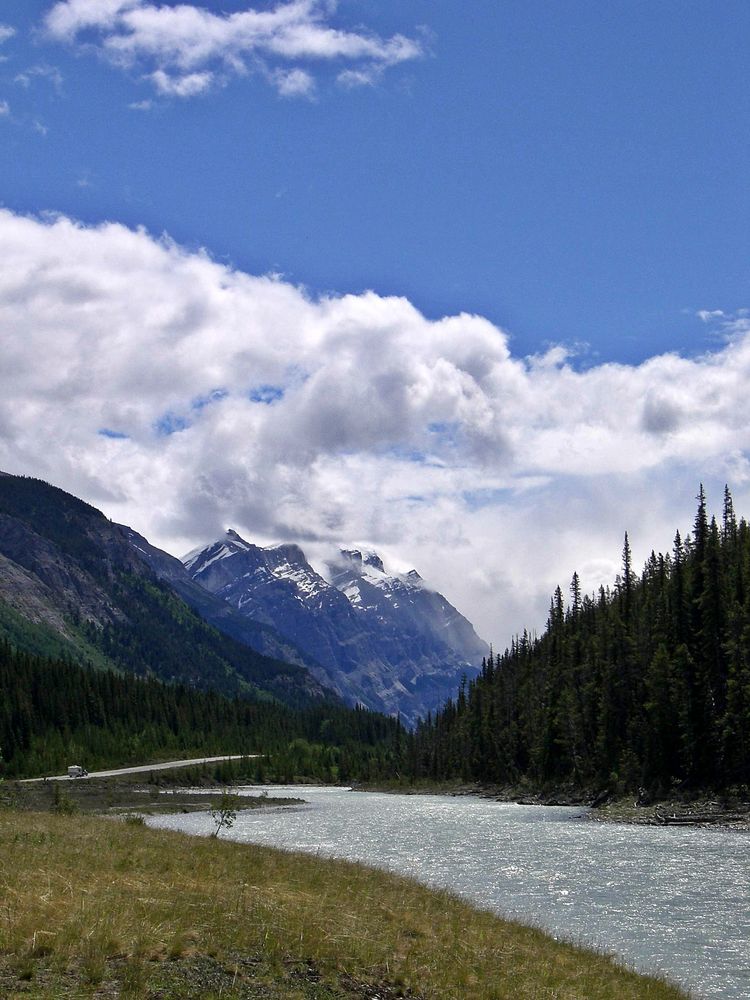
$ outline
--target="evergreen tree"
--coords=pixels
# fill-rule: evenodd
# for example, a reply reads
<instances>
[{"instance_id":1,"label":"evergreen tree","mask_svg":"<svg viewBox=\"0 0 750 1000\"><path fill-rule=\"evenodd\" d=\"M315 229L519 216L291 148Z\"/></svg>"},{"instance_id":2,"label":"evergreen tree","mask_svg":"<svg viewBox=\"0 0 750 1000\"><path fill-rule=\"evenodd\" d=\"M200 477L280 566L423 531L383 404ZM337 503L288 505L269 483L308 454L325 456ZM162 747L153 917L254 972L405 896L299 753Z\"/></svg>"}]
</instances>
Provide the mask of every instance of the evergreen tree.
<instances>
[{"instance_id":1,"label":"evergreen tree","mask_svg":"<svg viewBox=\"0 0 750 1000\"><path fill-rule=\"evenodd\" d=\"M460 690L458 697L420 726L407 757L411 773L499 782L572 783L580 787L608 786L636 791L642 784L663 793L673 785L717 790L734 785L750 785L750 530L744 519L737 521L730 492L725 489L722 528L708 515L705 493L701 485L692 535L684 539L677 532L671 556L651 553L640 576L634 570L629 536L624 537L621 572L613 592L601 587L597 596L582 595L577 573L570 583L570 605L566 610L559 586L552 597L545 633L532 639L525 631L505 652L484 663L480 676Z\"/></svg>"}]
</instances>

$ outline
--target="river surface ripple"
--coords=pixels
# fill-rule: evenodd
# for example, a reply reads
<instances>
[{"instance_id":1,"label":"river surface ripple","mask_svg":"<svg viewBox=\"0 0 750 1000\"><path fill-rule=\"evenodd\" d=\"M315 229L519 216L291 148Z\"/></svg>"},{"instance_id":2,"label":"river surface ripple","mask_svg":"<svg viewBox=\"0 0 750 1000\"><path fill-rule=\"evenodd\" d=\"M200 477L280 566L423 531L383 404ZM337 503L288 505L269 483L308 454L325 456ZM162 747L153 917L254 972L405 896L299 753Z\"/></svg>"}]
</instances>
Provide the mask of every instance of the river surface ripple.
<instances>
[{"instance_id":1,"label":"river surface ripple","mask_svg":"<svg viewBox=\"0 0 750 1000\"><path fill-rule=\"evenodd\" d=\"M700 997L750 1000L750 834L742 831L676 827L659 828L588 822L579 808L515 805L469 797L398 795L352 792L344 789L291 786L269 790L273 796L304 797L306 804L240 812L233 828L221 837L358 861L410 876L428 885L450 889L480 907L539 926L556 936L615 953L638 970L663 973ZM148 824L206 836L214 827L206 813L150 817ZM258 795L263 789L247 787L242 793Z\"/></svg>"}]
</instances>

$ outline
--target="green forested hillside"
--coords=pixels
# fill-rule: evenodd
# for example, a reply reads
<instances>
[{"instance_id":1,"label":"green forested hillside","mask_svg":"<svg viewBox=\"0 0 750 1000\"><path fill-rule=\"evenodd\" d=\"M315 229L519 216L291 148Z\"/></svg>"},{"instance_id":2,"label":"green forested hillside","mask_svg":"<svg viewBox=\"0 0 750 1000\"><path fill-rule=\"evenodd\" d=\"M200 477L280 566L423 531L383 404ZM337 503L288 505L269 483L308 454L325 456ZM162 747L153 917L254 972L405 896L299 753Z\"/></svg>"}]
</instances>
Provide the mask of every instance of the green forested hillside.
<instances>
[{"instance_id":1,"label":"green forested hillside","mask_svg":"<svg viewBox=\"0 0 750 1000\"><path fill-rule=\"evenodd\" d=\"M731 495L727 489L721 523L708 516L702 487L693 532L684 540L677 535L670 555L651 554L640 576L635 572L626 534L622 570L613 590L601 588L597 595L582 596L577 574L573 578L567 603L559 587L552 600L546 630L541 637L519 636L505 653L488 658L478 679L462 688L457 699L418 728L409 766L412 775L508 783L528 782L534 786L572 784L581 788L647 789L659 793L675 787L719 789L750 784L750 527L735 517Z\"/></svg>"},{"instance_id":2,"label":"green forested hillside","mask_svg":"<svg viewBox=\"0 0 750 1000\"><path fill-rule=\"evenodd\" d=\"M267 657L210 626L140 559L121 527L108 521L101 512L59 489L36 479L4 475L0 476L0 637L8 638L16 648L51 657L68 657L87 665L112 668L228 694L280 700L295 707L332 696L304 668Z\"/></svg>"},{"instance_id":3,"label":"green forested hillside","mask_svg":"<svg viewBox=\"0 0 750 1000\"><path fill-rule=\"evenodd\" d=\"M89 769L159 759L245 752L271 755L260 767L265 777L287 780L302 776L333 780L360 777L374 779L393 772L404 739L399 722L369 712L346 708L303 668L264 656L210 626L141 560L123 529L80 500L40 480L4 475L0 476L0 755L5 776L16 777L58 772L72 761L84 763Z\"/></svg>"},{"instance_id":4,"label":"green forested hillside","mask_svg":"<svg viewBox=\"0 0 750 1000\"><path fill-rule=\"evenodd\" d=\"M391 771L405 735L397 721L364 710L344 708L335 702L322 702L297 710L271 701L261 702L193 690L185 686L82 668L75 664L15 651L7 641L0 641L0 774L15 778L59 772L70 762L83 762L89 769L162 759L230 753L260 753L272 755L261 767L265 776L289 780L300 775L332 780L354 777L375 778Z\"/></svg>"}]
</instances>

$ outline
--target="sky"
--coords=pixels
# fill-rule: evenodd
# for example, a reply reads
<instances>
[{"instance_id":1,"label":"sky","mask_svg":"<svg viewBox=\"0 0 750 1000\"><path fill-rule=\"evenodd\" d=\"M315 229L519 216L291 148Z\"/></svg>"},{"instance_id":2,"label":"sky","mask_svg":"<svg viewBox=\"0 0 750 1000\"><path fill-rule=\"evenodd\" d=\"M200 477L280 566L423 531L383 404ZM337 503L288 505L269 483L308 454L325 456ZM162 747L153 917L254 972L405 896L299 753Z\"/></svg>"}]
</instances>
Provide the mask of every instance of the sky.
<instances>
[{"instance_id":1,"label":"sky","mask_svg":"<svg viewBox=\"0 0 750 1000\"><path fill-rule=\"evenodd\" d=\"M626 529L637 560L670 547L675 529L689 530L701 481L715 510L727 481L739 512L750 516L750 86L747 71L750 7L744 0L620 2L517 0L293 0L166 3L152 0L2 0L0 24L0 469L44 478L80 496L178 556L231 526L260 544L295 539L318 562L337 544L371 544L397 569L415 567L500 647L524 627L542 628L551 591L578 571L587 590L614 581Z\"/></svg>"}]
</instances>

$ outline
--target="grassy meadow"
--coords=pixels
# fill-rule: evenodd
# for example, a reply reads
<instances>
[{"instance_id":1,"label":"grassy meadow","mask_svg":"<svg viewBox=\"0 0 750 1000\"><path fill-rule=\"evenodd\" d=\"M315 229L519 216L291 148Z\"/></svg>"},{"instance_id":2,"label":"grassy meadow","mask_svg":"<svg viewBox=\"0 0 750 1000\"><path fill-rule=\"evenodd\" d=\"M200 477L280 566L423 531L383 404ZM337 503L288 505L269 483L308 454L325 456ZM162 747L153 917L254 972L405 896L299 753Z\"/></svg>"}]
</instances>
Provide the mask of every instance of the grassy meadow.
<instances>
[{"instance_id":1,"label":"grassy meadow","mask_svg":"<svg viewBox=\"0 0 750 1000\"><path fill-rule=\"evenodd\" d=\"M555 941L541 933L475 910L450 895L366 867L210 838L193 838L111 818L6 809L0 812L0 997L51 998L117 997L208 1000L250 998L298 1000L389 1000L396 997L531 1000L594 1000L598 998L676 1000L685 995L673 986L626 971L610 959Z\"/></svg>"}]
</instances>

